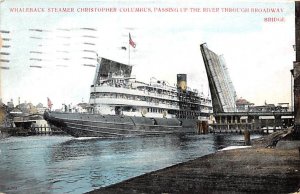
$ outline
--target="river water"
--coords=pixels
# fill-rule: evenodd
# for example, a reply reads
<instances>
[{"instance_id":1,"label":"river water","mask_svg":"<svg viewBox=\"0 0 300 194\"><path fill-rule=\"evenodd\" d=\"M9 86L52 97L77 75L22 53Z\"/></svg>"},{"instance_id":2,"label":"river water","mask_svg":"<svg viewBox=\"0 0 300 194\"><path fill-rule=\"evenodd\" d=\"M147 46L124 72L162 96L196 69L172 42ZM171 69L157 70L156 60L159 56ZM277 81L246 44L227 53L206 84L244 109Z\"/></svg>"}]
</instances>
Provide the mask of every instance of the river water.
<instances>
[{"instance_id":1,"label":"river water","mask_svg":"<svg viewBox=\"0 0 300 194\"><path fill-rule=\"evenodd\" d=\"M173 135L149 137L136 137L120 139L80 138L75 138L68 136L44 136L12 137L0 140L0 192L9 193L83 193L101 187L107 186L145 173L163 168L215 152L219 149L231 145L243 145L243 135L228 134L218 135L209 134L207 135L193 135L177 136ZM252 135L252 138L257 138L259 135Z\"/></svg>"}]
</instances>

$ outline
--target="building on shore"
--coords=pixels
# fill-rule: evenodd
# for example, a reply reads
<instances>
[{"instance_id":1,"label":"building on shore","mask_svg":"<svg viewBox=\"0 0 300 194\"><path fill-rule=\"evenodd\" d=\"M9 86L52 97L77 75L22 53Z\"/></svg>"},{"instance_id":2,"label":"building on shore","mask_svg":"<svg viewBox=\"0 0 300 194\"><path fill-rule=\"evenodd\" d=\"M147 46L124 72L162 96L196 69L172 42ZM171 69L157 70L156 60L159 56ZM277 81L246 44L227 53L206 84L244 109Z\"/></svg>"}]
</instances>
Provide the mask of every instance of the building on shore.
<instances>
[{"instance_id":1,"label":"building on shore","mask_svg":"<svg viewBox=\"0 0 300 194\"><path fill-rule=\"evenodd\" d=\"M241 97L242 98L237 99L236 102L236 108L237 112L248 112L253 105L254 107L254 103L252 103Z\"/></svg>"},{"instance_id":2,"label":"building on shore","mask_svg":"<svg viewBox=\"0 0 300 194\"><path fill-rule=\"evenodd\" d=\"M294 85L293 89L294 97L294 115L295 119L294 130L294 136L296 139L300 139L300 3L299 1L295 1L295 43L294 48L296 52L296 59L293 64L293 70L291 71L294 78L293 81L294 81L293 85Z\"/></svg>"}]
</instances>

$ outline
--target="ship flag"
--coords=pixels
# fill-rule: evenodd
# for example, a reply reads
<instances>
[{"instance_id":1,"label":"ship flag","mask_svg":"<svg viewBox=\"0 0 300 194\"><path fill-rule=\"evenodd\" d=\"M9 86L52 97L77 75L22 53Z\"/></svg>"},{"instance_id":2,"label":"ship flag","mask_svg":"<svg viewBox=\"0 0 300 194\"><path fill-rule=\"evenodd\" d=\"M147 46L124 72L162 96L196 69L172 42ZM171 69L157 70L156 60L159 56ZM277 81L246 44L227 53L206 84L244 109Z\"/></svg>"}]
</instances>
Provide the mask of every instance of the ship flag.
<instances>
[{"instance_id":1,"label":"ship flag","mask_svg":"<svg viewBox=\"0 0 300 194\"><path fill-rule=\"evenodd\" d=\"M131 35L129 32L129 43L134 49L136 47L136 43L132 40Z\"/></svg>"},{"instance_id":2,"label":"ship flag","mask_svg":"<svg viewBox=\"0 0 300 194\"><path fill-rule=\"evenodd\" d=\"M48 108L51 110L53 104L52 103L50 99L49 98L48 96L47 99Z\"/></svg>"}]
</instances>

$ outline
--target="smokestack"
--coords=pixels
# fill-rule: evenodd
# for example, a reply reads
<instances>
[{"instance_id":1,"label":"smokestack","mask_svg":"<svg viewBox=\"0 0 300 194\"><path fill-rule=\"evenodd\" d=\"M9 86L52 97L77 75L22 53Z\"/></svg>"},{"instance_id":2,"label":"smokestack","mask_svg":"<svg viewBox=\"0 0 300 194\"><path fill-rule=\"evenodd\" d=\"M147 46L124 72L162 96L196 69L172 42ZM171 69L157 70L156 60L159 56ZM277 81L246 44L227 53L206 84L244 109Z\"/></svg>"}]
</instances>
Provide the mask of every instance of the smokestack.
<instances>
[{"instance_id":1,"label":"smokestack","mask_svg":"<svg viewBox=\"0 0 300 194\"><path fill-rule=\"evenodd\" d=\"M177 74L177 89L179 89L184 92L186 91L187 87L187 75L185 74Z\"/></svg>"}]
</instances>

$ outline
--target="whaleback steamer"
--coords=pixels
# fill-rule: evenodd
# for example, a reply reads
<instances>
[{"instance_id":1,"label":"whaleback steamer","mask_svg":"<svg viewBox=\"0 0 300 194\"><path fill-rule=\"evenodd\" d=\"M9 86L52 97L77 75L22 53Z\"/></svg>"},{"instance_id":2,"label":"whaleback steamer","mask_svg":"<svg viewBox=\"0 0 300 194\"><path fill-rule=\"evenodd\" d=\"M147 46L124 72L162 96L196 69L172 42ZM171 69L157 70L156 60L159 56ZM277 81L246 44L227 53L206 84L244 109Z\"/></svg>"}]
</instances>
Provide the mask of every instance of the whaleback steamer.
<instances>
[{"instance_id":1,"label":"whaleback steamer","mask_svg":"<svg viewBox=\"0 0 300 194\"><path fill-rule=\"evenodd\" d=\"M197 90L192 90L187 87L187 78L186 74L177 74L177 86L171 86L168 82L152 78L149 83L137 81L131 74L132 70L132 66L104 58L99 58L93 83L91 86L88 113L53 112L47 111L44 116L49 123L54 125L71 135L77 137L87 137L91 136L96 137L112 137L125 136L148 135L154 135L180 133L196 133L200 127L207 127L207 122L212 111L211 99L199 94Z\"/></svg>"}]
</instances>

